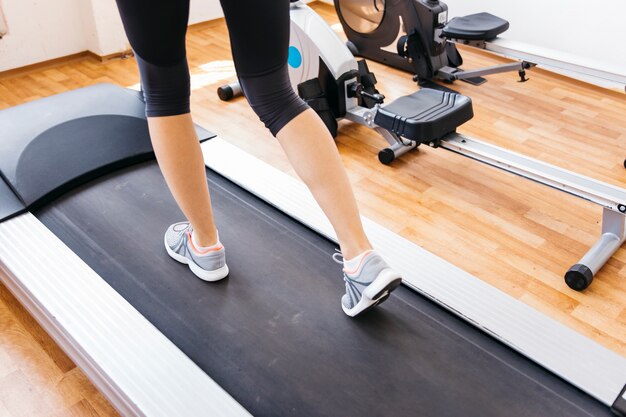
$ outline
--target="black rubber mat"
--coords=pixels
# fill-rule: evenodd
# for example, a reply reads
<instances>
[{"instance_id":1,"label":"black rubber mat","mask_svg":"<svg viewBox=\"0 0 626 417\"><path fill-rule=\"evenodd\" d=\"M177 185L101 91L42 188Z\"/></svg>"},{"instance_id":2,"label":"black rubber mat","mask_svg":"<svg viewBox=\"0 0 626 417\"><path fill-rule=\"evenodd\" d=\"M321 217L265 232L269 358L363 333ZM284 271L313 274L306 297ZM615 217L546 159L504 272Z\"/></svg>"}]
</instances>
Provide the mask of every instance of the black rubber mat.
<instances>
[{"instance_id":1,"label":"black rubber mat","mask_svg":"<svg viewBox=\"0 0 626 417\"><path fill-rule=\"evenodd\" d=\"M169 194L156 164L150 162L104 177L78 189L34 214L240 403L256 416L400 416L441 417L564 416L611 416L606 407L413 292L400 287L386 303L357 319L350 319L341 312L340 299L343 289L341 267L331 260L335 245L214 173L208 172L215 212L231 272L229 278L218 283L206 283L196 278L186 267L170 259L163 248L163 234L168 225L184 218Z\"/></svg>"}]
</instances>

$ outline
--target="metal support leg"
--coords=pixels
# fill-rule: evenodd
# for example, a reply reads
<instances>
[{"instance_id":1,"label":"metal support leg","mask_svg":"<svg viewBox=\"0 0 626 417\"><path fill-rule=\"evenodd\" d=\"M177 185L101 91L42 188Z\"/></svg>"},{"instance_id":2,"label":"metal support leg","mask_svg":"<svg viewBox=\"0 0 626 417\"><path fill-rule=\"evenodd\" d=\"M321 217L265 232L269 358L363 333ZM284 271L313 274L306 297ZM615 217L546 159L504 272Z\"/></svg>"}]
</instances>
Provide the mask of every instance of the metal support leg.
<instances>
[{"instance_id":1,"label":"metal support leg","mask_svg":"<svg viewBox=\"0 0 626 417\"><path fill-rule=\"evenodd\" d=\"M393 160L410 151L418 147L419 143L415 141L404 139L393 133L392 133L385 129L378 127L374 129L385 138L390 145L389 147L381 150L378 155L380 162L388 166Z\"/></svg>"},{"instance_id":2,"label":"metal support leg","mask_svg":"<svg viewBox=\"0 0 626 417\"><path fill-rule=\"evenodd\" d=\"M591 283L595 275L602 267L622 245L626 239L626 215L606 208L604 208L602 222L602 234L600 238L582 258L576 265L572 266L565 275L565 280L568 286L574 290L581 291L587 288Z\"/></svg>"},{"instance_id":3,"label":"metal support leg","mask_svg":"<svg viewBox=\"0 0 626 417\"><path fill-rule=\"evenodd\" d=\"M238 81L233 83L227 84L219 87L217 91L219 98L223 101L228 101L234 98L238 97L243 96L243 92Z\"/></svg>"},{"instance_id":4,"label":"metal support leg","mask_svg":"<svg viewBox=\"0 0 626 417\"><path fill-rule=\"evenodd\" d=\"M525 74L525 70L530 68L535 65L533 64L524 61L520 62L516 62L492 66L484 68L464 71L459 69L445 66L439 69L437 75L444 80L453 82L453 81L477 77L512 71L518 71L522 80L526 81Z\"/></svg>"},{"instance_id":5,"label":"metal support leg","mask_svg":"<svg viewBox=\"0 0 626 417\"><path fill-rule=\"evenodd\" d=\"M374 121L376 112L380 105L376 105L373 109L369 109L356 106L348 109L346 113L345 118L373 129L381 135L389 143L390 147L380 150L378 156L380 162L386 165L390 164L394 160L398 157L419 146L419 142L403 138L394 133L380 127L376 125Z\"/></svg>"}]
</instances>

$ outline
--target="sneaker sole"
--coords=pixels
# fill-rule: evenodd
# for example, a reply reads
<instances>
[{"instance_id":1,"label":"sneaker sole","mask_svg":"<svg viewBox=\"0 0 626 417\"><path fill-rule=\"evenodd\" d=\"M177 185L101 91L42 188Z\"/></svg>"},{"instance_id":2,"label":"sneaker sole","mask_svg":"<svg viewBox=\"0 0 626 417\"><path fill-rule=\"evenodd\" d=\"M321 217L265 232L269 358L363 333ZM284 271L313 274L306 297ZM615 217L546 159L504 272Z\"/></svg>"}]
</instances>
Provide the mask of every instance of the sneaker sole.
<instances>
[{"instance_id":1,"label":"sneaker sole","mask_svg":"<svg viewBox=\"0 0 626 417\"><path fill-rule=\"evenodd\" d=\"M216 270L210 271L202 269L200 266L192 262L189 262L189 259L171 250L164 235L164 245L169 256L180 263L188 265L191 271L199 278L205 281L212 282L218 281L228 276L229 272L228 266L226 264L222 267Z\"/></svg>"},{"instance_id":2,"label":"sneaker sole","mask_svg":"<svg viewBox=\"0 0 626 417\"><path fill-rule=\"evenodd\" d=\"M378 276L375 281L371 284L363 291L361 299L353 308L349 309L342 304L342 308L345 314L351 317L354 317L367 311L383 302L389 297L390 293L398 287L402 281L401 277L391 269L384 269Z\"/></svg>"}]
</instances>

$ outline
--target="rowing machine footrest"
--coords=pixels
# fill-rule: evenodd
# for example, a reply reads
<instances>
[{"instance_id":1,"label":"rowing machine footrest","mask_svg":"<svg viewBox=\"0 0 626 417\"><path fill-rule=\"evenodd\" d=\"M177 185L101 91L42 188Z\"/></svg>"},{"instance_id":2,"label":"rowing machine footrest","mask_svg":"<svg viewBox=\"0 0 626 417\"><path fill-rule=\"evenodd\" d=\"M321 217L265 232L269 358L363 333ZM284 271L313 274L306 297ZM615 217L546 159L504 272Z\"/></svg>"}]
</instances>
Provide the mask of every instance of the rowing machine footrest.
<instances>
[{"instance_id":1,"label":"rowing machine footrest","mask_svg":"<svg viewBox=\"0 0 626 417\"><path fill-rule=\"evenodd\" d=\"M377 112L374 120L377 125L402 137L422 143L427 143L439 139L449 133L454 132L456 128L469 120L473 117L472 103L470 98L459 94L424 88L412 94L398 98L389 104L380 108Z\"/></svg>"},{"instance_id":2,"label":"rowing machine footrest","mask_svg":"<svg viewBox=\"0 0 626 417\"><path fill-rule=\"evenodd\" d=\"M461 17L453 18L443 29L443 35L449 38L472 41L490 40L495 38L500 34L509 29L509 22L491 14L485 12Z\"/></svg>"}]
</instances>

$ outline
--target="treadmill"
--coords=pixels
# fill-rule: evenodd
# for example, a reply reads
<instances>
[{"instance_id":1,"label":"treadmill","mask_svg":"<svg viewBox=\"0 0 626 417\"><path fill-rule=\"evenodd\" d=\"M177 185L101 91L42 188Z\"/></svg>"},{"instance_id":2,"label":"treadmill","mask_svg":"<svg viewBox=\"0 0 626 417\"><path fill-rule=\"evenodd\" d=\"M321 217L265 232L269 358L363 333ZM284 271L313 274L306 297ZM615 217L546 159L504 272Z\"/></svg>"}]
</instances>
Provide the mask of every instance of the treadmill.
<instances>
[{"instance_id":1,"label":"treadmill","mask_svg":"<svg viewBox=\"0 0 626 417\"><path fill-rule=\"evenodd\" d=\"M166 255L162 237L167 226L184 218L171 196L153 157L140 93L109 84L102 84L48 97L0 112L0 268L4 271L3 282L124 416L481 416L607 416L626 412L626 359L581 336L468 275L365 218L365 226L375 245L404 274L407 285L397 289L386 303L354 320L344 315L339 305L343 289L340 266L330 259L337 245L329 224L301 183L244 153L201 127L197 128L207 164L207 176L221 239L228 249L229 278L216 283L206 283Z\"/></svg>"}]
</instances>

